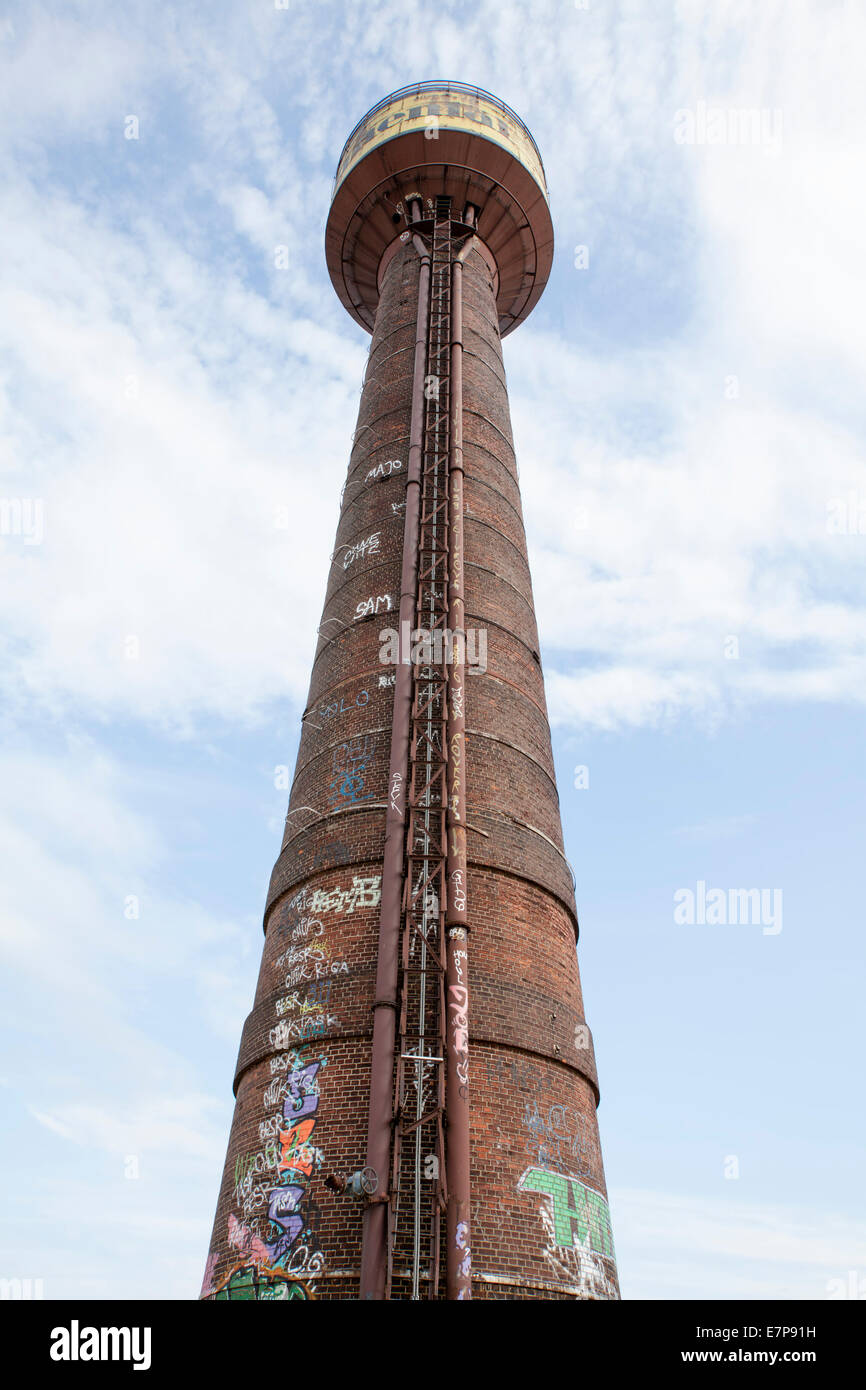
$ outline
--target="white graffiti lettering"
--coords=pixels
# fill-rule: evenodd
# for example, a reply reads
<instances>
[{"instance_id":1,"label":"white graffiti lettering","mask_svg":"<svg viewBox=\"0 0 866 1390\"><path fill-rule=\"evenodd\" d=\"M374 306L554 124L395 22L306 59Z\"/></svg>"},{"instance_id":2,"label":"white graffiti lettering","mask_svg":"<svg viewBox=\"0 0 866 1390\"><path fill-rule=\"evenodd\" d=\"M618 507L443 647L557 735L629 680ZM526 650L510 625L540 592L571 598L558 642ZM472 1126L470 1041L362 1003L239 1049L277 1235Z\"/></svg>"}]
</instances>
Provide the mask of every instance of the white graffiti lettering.
<instances>
[{"instance_id":1,"label":"white graffiti lettering","mask_svg":"<svg viewBox=\"0 0 866 1390\"><path fill-rule=\"evenodd\" d=\"M375 532L363 540L358 542L347 550L343 558L343 567L346 571L356 560L371 554L379 553L380 532Z\"/></svg>"},{"instance_id":2,"label":"white graffiti lettering","mask_svg":"<svg viewBox=\"0 0 866 1390\"><path fill-rule=\"evenodd\" d=\"M366 475L365 482L375 481L389 477L402 470L403 466L402 461L398 459L390 459L379 464L370 469Z\"/></svg>"},{"instance_id":3,"label":"white graffiti lettering","mask_svg":"<svg viewBox=\"0 0 866 1390\"><path fill-rule=\"evenodd\" d=\"M392 595L386 594L377 596L371 596L358 603L354 616L352 621L358 621L363 618L376 615L383 611L388 612L392 610L393 602Z\"/></svg>"}]
</instances>

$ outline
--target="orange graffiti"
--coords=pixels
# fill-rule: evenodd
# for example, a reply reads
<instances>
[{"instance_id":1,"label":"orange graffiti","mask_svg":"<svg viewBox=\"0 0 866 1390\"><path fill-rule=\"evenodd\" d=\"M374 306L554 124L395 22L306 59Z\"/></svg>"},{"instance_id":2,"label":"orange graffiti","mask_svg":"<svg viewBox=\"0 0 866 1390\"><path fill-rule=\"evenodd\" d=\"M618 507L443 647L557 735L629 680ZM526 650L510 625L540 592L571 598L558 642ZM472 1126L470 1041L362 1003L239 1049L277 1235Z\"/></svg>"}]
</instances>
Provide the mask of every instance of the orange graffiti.
<instances>
[{"instance_id":1,"label":"orange graffiti","mask_svg":"<svg viewBox=\"0 0 866 1390\"><path fill-rule=\"evenodd\" d=\"M286 1131L280 1131L279 1137L282 1150L278 1168L280 1172L294 1170L311 1177L315 1155L314 1150L307 1143L317 1120L313 1117L301 1121Z\"/></svg>"}]
</instances>

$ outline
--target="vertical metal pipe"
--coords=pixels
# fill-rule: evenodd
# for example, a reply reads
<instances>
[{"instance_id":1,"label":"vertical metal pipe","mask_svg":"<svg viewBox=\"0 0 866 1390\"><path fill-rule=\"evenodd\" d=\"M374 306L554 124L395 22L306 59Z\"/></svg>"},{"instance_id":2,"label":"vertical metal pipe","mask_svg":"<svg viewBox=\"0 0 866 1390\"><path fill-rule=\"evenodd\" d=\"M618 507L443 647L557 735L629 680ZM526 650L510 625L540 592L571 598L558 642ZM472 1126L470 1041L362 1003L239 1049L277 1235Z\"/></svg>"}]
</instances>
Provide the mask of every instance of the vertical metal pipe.
<instances>
[{"instance_id":1,"label":"vertical metal pipe","mask_svg":"<svg viewBox=\"0 0 866 1390\"><path fill-rule=\"evenodd\" d=\"M390 1170L393 1100L392 1096L398 998L399 956L403 882L406 798L413 675L410 640L417 594L418 538L424 395L430 284L430 255L417 234L412 240L421 257L417 311L399 613L399 658L395 679L379 930L375 1002L373 1008L373 1030L366 1163L378 1173L383 1198ZM361 1300L384 1300L387 1268L388 1213L384 1199L367 1205L364 1215L360 1292Z\"/></svg>"},{"instance_id":2,"label":"vertical metal pipe","mask_svg":"<svg viewBox=\"0 0 866 1390\"><path fill-rule=\"evenodd\" d=\"M447 977L446 1082L447 1156L446 1276L448 1299L471 1300L470 1163L468 1021L469 1009L465 795L465 612L463 542L462 355L463 260L471 243L467 243L452 265L451 418L449 472L449 626L452 636L452 662L449 678L448 733Z\"/></svg>"}]
</instances>

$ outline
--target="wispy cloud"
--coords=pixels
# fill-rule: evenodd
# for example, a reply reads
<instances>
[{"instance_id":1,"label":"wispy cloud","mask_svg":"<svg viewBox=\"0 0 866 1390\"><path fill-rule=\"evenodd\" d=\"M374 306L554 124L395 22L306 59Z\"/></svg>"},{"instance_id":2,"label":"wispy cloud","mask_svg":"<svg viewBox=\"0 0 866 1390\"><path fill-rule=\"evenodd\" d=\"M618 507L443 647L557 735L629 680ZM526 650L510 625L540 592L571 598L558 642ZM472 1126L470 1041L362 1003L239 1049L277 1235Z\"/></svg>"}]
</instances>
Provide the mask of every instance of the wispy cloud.
<instances>
[{"instance_id":1,"label":"wispy cloud","mask_svg":"<svg viewBox=\"0 0 866 1390\"><path fill-rule=\"evenodd\" d=\"M676 838L686 842L703 843L739 836L756 824L758 817L753 813L744 813L739 815L725 817L692 825L687 825L674 828L671 833Z\"/></svg>"},{"instance_id":2,"label":"wispy cloud","mask_svg":"<svg viewBox=\"0 0 866 1390\"><path fill-rule=\"evenodd\" d=\"M2 303L10 361L3 453L19 493L44 498L46 539L35 555L4 545L7 693L56 708L80 703L182 725L199 711L249 715L288 690L301 700L364 353L324 281L318 242L336 153L351 121L417 63L492 86L528 116L547 160L558 233L558 261L546 304L506 346L538 605L555 719L572 726L650 725L681 717L722 718L767 699L859 701L866 686L862 630L851 565L862 571L862 537L827 534L827 506L834 495L866 490L858 377L865 318L858 259L856 154L866 124L855 59L862 20L851 10L819 15L802 7L778 25L733 6L697 7L687 22L659 12L580 10L548 0L510 9L486 0L473 11L445 3L430 26L420 3L361 10L331 5L232 14L216 37L212 16L192 6L161 28L74 9L62 24L19 10L2 54L23 108L7 131L11 149L72 141L72 158L15 176L5 194ZM677 145L675 113L700 101L784 112L783 149ZM310 61L294 73L291 107L273 75L298 44ZM169 90L183 140L171 148L165 114ZM138 140L124 139L124 117L147 108ZM287 501L304 526L275 527L276 510ZM94 142L112 151L101 183L92 163ZM571 267L574 242L590 248L588 270ZM90 72L88 83L53 80L62 70ZM288 247L290 271L275 270L275 246ZM740 642L736 661L723 653L728 636ZM126 637L138 638L138 658L126 658ZM143 213L140 187L156 191Z\"/></svg>"},{"instance_id":3,"label":"wispy cloud","mask_svg":"<svg viewBox=\"0 0 866 1390\"><path fill-rule=\"evenodd\" d=\"M635 1190L615 1190L610 1195L625 1297L644 1299L818 1299L829 1297L834 1279L846 1281L850 1270L866 1271L866 1227L830 1210L798 1209L717 1198L688 1198L677 1194Z\"/></svg>"},{"instance_id":4,"label":"wispy cloud","mask_svg":"<svg viewBox=\"0 0 866 1390\"><path fill-rule=\"evenodd\" d=\"M492 89L527 118L545 156L558 250L546 297L505 349L551 715L560 732L721 724L772 701L862 704L866 683L861 599L865 534L827 529L832 499L866 498L862 388L866 288L861 273L864 15L855 7L709 1L676 7L500 1L408 3L147 7L141 11L76 0L57 13L15 2L0 25L0 497L41 500L42 544L0 535L0 684L10 748L0 763L0 876L7 890L0 937L15 1055L2 1093L11 1129L25 1136L28 1172L15 1174L12 1245L56 1294L190 1295L198 1287L214 1197L229 1109L228 1080L241 1022L252 997L259 927L189 887L189 823L173 848L129 761L108 748L158 733L212 741L214 722L238 736L271 709L303 704L367 344L336 302L323 269L322 236L334 165L345 135L372 102L402 83L443 73ZM625 1293L638 1297L822 1297L823 1282L865 1261L863 1232L832 1216L627 1191L613 1194ZM781 148L676 144L676 112L700 103L782 111ZM696 819L680 839L734 838L747 818ZM142 1151L141 1179L123 1177L124 1155ZM179 785L172 767L160 795L171 805ZM141 898L141 918L123 915L129 896ZM574 267L575 245L589 248L587 269Z\"/></svg>"}]
</instances>

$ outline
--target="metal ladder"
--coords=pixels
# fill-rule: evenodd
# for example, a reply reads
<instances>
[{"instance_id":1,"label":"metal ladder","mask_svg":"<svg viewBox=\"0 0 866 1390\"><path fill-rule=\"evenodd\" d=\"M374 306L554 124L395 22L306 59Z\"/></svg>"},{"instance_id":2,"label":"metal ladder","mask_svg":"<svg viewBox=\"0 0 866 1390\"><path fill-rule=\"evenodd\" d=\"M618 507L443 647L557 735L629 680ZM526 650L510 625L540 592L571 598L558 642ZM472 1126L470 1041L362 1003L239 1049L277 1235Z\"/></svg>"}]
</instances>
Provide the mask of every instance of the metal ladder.
<instances>
[{"instance_id":1,"label":"metal ladder","mask_svg":"<svg viewBox=\"0 0 866 1390\"><path fill-rule=\"evenodd\" d=\"M386 1298L414 1299L439 1297L441 1228L446 1199L444 1138L445 1084L445 959L447 760L448 653L443 634L448 624L448 484L450 437L450 398L452 235L450 199L439 197L434 210L421 491L416 626L431 638L430 661L416 665L410 734L398 1048L395 1063L395 1098Z\"/></svg>"}]
</instances>

